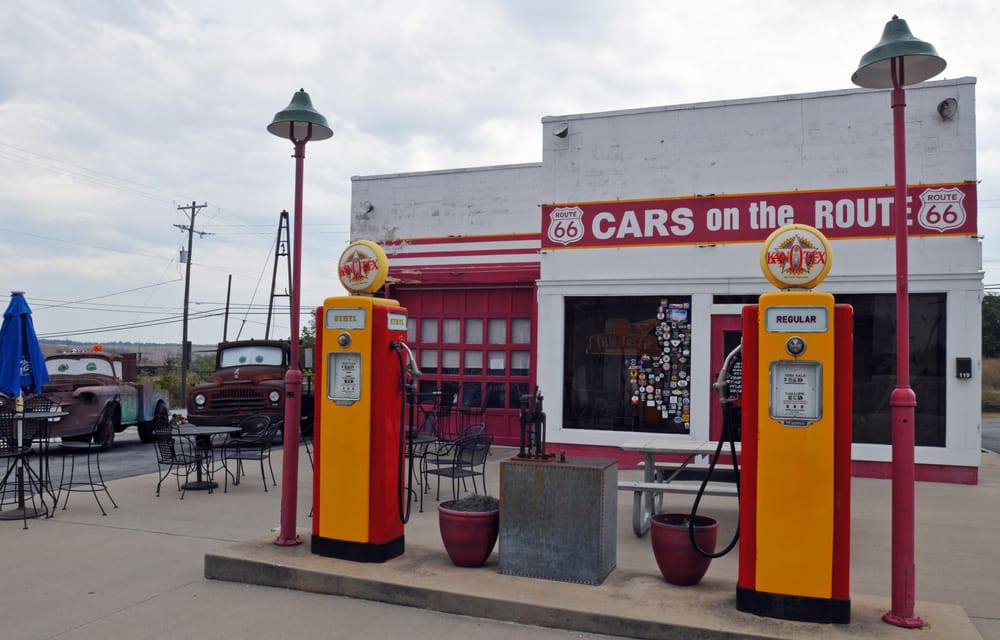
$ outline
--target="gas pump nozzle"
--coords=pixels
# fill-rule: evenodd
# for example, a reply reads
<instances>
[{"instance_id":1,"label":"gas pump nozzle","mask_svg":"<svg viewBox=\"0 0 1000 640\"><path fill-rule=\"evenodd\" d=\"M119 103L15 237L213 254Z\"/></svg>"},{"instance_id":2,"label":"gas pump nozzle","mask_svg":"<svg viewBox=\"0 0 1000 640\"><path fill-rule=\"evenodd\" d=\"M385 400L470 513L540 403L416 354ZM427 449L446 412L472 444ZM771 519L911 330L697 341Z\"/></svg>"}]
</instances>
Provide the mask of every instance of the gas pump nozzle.
<instances>
[{"instance_id":1,"label":"gas pump nozzle","mask_svg":"<svg viewBox=\"0 0 1000 640\"><path fill-rule=\"evenodd\" d=\"M739 401L741 397L741 371L742 367L741 356L742 345L738 345L727 355L715 381L711 386L719 395L720 403L724 405L728 403Z\"/></svg>"}]
</instances>

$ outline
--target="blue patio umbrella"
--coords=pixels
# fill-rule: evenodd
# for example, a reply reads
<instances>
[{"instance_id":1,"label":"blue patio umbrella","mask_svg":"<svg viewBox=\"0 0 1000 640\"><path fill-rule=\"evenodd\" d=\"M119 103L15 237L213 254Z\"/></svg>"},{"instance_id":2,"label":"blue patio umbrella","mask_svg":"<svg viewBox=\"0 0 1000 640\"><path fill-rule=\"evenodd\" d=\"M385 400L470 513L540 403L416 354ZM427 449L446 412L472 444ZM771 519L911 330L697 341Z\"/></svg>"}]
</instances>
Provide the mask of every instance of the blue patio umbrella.
<instances>
[{"instance_id":1,"label":"blue patio umbrella","mask_svg":"<svg viewBox=\"0 0 1000 640\"><path fill-rule=\"evenodd\" d=\"M3 322L0 328L0 392L12 397L21 397L25 392L41 393L43 385L49 378L40 345L33 326L30 308L24 297L22 292L12 292L11 300L4 314Z\"/></svg>"},{"instance_id":2,"label":"blue patio umbrella","mask_svg":"<svg viewBox=\"0 0 1000 640\"><path fill-rule=\"evenodd\" d=\"M43 356L33 325L30 308L21 292L13 292L0 327L0 392L16 398L16 409L19 414L23 411L23 392L41 393L43 384L49 379ZM17 459L17 479L18 509L4 512L4 519L19 516L26 519L29 515L25 502L24 477L21 460ZM23 422L19 417L17 432L17 447L22 447ZM32 502L31 518L40 514Z\"/></svg>"}]
</instances>

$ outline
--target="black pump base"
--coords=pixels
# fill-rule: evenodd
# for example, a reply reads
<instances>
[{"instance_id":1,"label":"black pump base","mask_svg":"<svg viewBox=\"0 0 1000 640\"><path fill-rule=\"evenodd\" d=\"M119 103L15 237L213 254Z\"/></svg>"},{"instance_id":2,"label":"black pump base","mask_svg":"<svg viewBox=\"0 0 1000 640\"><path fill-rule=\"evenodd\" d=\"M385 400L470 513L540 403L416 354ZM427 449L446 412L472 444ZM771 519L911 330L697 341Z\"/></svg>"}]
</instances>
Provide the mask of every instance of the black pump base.
<instances>
[{"instance_id":1,"label":"black pump base","mask_svg":"<svg viewBox=\"0 0 1000 640\"><path fill-rule=\"evenodd\" d=\"M405 549L404 536L382 543L363 543L326 538L316 535L312 535L311 548L312 553L326 557L338 558L357 562L380 563L402 555Z\"/></svg>"},{"instance_id":2,"label":"black pump base","mask_svg":"<svg viewBox=\"0 0 1000 640\"><path fill-rule=\"evenodd\" d=\"M769 593L737 587L737 606L739 610L767 617L808 622L844 624L850 623L850 600L832 599Z\"/></svg>"}]
</instances>

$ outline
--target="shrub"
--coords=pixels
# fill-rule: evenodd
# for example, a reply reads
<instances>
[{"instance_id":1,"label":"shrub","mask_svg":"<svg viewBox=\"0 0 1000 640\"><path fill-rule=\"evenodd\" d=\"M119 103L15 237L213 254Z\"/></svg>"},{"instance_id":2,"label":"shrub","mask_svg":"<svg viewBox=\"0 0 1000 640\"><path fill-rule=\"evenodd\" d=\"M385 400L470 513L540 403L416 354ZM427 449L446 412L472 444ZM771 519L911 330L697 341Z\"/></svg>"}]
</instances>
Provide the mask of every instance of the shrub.
<instances>
[{"instance_id":1,"label":"shrub","mask_svg":"<svg viewBox=\"0 0 1000 640\"><path fill-rule=\"evenodd\" d=\"M499 500L495 497L487 495L477 495L475 494L455 500L447 501L440 504L443 508L456 511L477 512L491 511L498 510L499 506Z\"/></svg>"}]
</instances>

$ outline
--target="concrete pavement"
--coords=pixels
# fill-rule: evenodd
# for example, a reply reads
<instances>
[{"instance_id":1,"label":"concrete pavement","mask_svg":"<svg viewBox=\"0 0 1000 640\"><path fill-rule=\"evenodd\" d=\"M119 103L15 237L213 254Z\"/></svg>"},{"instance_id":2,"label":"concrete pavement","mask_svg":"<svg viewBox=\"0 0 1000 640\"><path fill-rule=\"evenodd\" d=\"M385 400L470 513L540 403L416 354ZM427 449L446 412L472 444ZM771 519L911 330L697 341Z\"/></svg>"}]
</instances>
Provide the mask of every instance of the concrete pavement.
<instances>
[{"instance_id":1,"label":"concrete pavement","mask_svg":"<svg viewBox=\"0 0 1000 640\"><path fill-rule=\"evenodd\" d=\"M305 454L300 456L298 527L305 544L291 549L272 545L281 507L279 490L264 492L255 470L230 493L189 492L182 501L170 486L156 499L154 474L113 481L110 488L121 507L102 517L89 494L74 494L68 510L58 510L54 518L30 521L26 532L18 521L0 522L1 570L9 585L0 600L1 637L19 640L229 638L508 638L516 635L550 639L623 636L667 638L915 638L1000 638L1000 511L1000 455L985 452L978 486L918 483L916 525L917 614L929 625L917 633L885 625L879 618L889 606L891 481L854 478L852 518L852 624L818 625L761 618L735 610L736 552L714 561L701 585L685 588L668 585L658 575L647 538L636 538L631 531L631 495L619 493L617 567L600 587L498 575L496 554L483 569L462 569L450 566L439 540L433 499L422 514L415 509L406 530L406 554L379 566L317 557L309 552L311 473ZM732 498L705 498L701 511L721 519L720 539L730 534L737 515ZM497 493L499 461L513 452L496 448L488 467L488 482ZM691 497L667 496L669 507L688 509ZM276 449L273 461L280 482L281 454ZM234 582L205 578L206 574L238 579ZM309 591L349 594L359 598L333 596ZM304 590L258 586L272 583Z\"/></svg>"}]
</instances>

